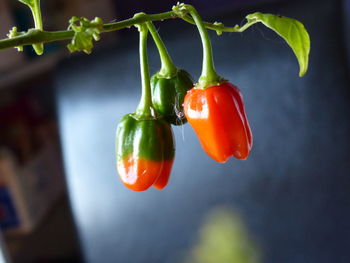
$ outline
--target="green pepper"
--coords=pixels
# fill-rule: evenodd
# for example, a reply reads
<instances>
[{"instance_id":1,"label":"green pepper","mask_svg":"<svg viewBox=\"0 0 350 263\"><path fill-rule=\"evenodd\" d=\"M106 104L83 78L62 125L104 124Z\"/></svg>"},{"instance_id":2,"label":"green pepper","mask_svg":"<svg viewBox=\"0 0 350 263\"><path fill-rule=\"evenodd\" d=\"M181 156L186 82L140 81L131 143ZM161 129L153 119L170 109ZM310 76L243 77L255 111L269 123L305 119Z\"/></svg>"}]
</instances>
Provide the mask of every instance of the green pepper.
<instances>
[{"instance_id":1,"label":"green pepper","mask_svg":"<svg viewBox=\"0 0 350 263\"><path fill-rule=\"evenodd\" d=\"M176 71L176 75L170 78L165 78L158 74L154 74L151 79L152 97L153 105L158 114L164 118L168 122L175 125L180 125L186 122L186 119L184 114L182 105L186 94L193 86L193 82L191 76L184 70L180 69Z\"/></svg>"},{"instance_id":2,"label":"green pepper","mask_svg":"<svg viewBox=\"0 0 350 263\"><path fill-rule=\"evenodd\" d=\"M117 167L119 175L124 184L129 188L136 191L142 191L147 189L152 185L158 189L162 189L167 185L174 158L174 143L172 131L170 125L163 120L154 118L140 119L134 114L128 114L123 117L118 126L116 140Z\"/></svg>"},{"instance_id":3,"label":"green pepper","mask_svg":"<svg viewBox=\"0 0 350 263\"><path fill-rule=\"evenodd\" d=\"M182 104L187 91L193 87L193 82L189 73L182 69L178 69L174 64L165 46L152 22L146 22L147 26L158 49L161 62L161 69L157 73L153 75L151 79L152 99L154 108L159 116L163 117L168 122L175 125L180 125L186 122Z\"/></svg>"}]
</instances>

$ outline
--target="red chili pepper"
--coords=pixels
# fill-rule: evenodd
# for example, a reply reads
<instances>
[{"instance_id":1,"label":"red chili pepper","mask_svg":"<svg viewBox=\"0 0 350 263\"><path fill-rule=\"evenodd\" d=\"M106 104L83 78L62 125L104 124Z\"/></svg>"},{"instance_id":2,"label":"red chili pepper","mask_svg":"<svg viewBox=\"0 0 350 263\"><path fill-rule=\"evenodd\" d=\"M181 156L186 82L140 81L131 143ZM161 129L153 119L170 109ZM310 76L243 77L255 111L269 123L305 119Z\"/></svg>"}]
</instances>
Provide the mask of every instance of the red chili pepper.
<instances>
[{"instance_id":1,"label":"red chili pepper","mask_svg":"<svg viewBox=\"0 0 350 263\"><path fill-rule=\"evenodd\" d=\"M228 82L224 82L219 85L212 86L204 89L194 88L189 91L186 96L184 102L184 109L186 117L198 136L202 146L208 155L218 162L226 162L232 155L239 159L246 159L251 151L252 145L252 135L245 111L242 96L238 88Z\"/></svg>"}]
</instances>

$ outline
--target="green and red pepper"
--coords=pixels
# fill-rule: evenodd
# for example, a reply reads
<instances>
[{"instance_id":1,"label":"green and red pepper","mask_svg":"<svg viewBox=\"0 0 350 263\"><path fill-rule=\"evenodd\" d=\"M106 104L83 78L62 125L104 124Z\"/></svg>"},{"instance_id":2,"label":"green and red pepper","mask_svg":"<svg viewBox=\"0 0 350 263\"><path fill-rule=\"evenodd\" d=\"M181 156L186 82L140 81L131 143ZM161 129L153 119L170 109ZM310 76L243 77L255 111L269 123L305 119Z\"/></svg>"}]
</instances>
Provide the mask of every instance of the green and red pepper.
<instances>
[{"instance_id":1,"label":"green and red pepper","mask_svg":"<svg viewBox=\"0 0 350 263\"><path fill-rule=\"evenodd\" d=\"M167 185L171 171L175 152L173 136L170 124L158 117L155 113L152 102L150 80L148 68L147 47L147 36L148 32L146 24L139 25L140 37L140 59L142 86L142 94L140 102L135 113L125 115L120 122L117 129L116 140L116 149L117 169L120 177L125 186L136 191L144 191L153 185L156 189L162 189Z\"/></svg>"},{"instance_id":2,"label":"green and red pepper","mask_svg":"<svg viewBox=\"0 0 350 263\"><path fill-rule=\"evenodd\" d=\"M118 126L117 131L116 149L117 155L117 167L119 175L123 183L129 188L136 191L142 191L147 189L152 185L159 189L163 189L166 185L168 181L174 158L174 151L175 153L172 131L170 125L164 121L155 118L145 119L137 119L138 117L133 114L128 114L123 117Z\"/></svg>"}]
</instances>

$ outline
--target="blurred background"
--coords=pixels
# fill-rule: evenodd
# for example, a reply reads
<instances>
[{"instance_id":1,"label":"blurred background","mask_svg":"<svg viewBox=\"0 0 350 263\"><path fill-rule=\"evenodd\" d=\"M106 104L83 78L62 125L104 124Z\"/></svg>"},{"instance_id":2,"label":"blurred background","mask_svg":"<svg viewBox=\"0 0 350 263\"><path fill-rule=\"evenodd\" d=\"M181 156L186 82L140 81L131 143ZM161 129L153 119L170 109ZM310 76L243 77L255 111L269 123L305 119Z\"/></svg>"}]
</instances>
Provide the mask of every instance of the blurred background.
<instances>
[{"instance_id":1,"label":"blurred background","mask_svg":"<svg viewBox=\"0 0 350 263\"><path fill-rule=\"evenodd\" d=\"M162 191L153 189L143 192L134 192L124 187L116 174L114 146L115 129L122 116L135 110L140 97L140 83L137 30L133 28L103 35L91 54L69 54L63 42L46 44L44 56L37 57L30 46L20 53L15 50L0 50L0 188L1 262L94 262L211 263L216 262L253 263L350 263L350 70L350 0L228 0L206 1L191 0L186 3L194 4L207 21L219 21L231 26L244 23L245 15L257 11L293 17L303 22L311 37L310 69L304 78L299 78L297 61L287 44L273 32L260 25L254 26L242 34L230 33L219 36L211 32L215 64L219 74L239 87L243 94L254 138L254 145L250 157L244 161L232 159L225 164L216 163L203 152L190 125L174 127L176 142L176 156L169 185ZM100 17L106 22L129 18L136 12L156 13L170 10L177 1L57 0L42 0L44 30L66 29L70 16ZM189 71L195 80L200 76L202 53L200 39L195 27L177 19L155 23L176 65ZM30 10L18 1L0 0L0 37L4 39L9 29L15 25L22 31L33 26ZM157 50L150 39L149 44L149 59L151 74L158 72L160 65Z\"/></svg>"}]
</instances>

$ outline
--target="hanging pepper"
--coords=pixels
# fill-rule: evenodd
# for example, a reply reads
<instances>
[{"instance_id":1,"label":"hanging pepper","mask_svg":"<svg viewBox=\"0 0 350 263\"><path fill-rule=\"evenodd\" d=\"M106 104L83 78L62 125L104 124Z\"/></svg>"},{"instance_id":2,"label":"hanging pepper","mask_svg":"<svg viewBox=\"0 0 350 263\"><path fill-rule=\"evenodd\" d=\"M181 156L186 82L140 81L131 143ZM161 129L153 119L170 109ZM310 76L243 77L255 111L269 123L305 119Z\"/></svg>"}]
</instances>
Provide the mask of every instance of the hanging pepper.
<instances>
[{"instance_id":1,"label":"hanging pepper","mask_svg":"<svg viewBox=\"0 0 350 263\"><path fill-rule=\"evenodd\" d=\"M120 122L117 129L116 142L117 169L120 177L125 186L136 191L144 191L153 185L156 189L162 189L167 185L173 163L175 150L174 145L173 135L170 124L159 118L155 115L151 97L151 91L147 57L147 36L148 32L146 24L139 25L140 37L140 56L142 87L142 96L138 107L135 113L125 115Z\"/></svg>"},{"instance_id":2,"label":"hanging pepper","mask_svg":"<svg viewBox=\"0 0 350 263\"><path fill-rule=\"evenodd\" d=\"M170 123L176 125L181 125L187 122L183 110L183 104L184 98L188 90L189 90L193 87L193 83L191 77L185 70L179 69L173 77L169 78L165 78L158 74L153 75L151 79L152 95L153 104L157 113Z\"/></svg>"},{"instance_id":3,"label":"hanging pepper","mask_svg":"<svg viewBox=\"0 0 350 263\"><path fill-rule=\"evenodd\" d=\"M184 102L184 111L187 119L198 136L202 146L208 155L218 162L226 162L232 155L239 159L246 159L251 151L252 145L252 135L245 111L242 96L238 88L228 82L216 73L213 61L211 45L207 31L205 28L202 20L195 9L189 5L181 5L177 8L184 8L191 14L198 28L201 38L203 46L203 62L202 73L197 84L186 94Z\"/></svg>"},{"instance_id":4,"label":"hanging pepper","mask_svg":"<svg viewBox=\"0 0 350 263\"><path fill-rule=\"evenodd\" d=\"M159 189L163 189L167 184L172 166L174 157L174 147L172 131L168 123L162 120L158 120L155 118L141 119L133 114L128 114L123 117L118 126L117 131L116 151L117 153L117 166L119 175L126 186L131 189L137 191L142 191L147 189L152 185Z\"/></svg>"},{"instance_id":5,"label":"hanging pepper","mask_svg":"<svg viewBox=\"0 0 350 263\"><path fill-rule=\"evenodd\" d=\"M161 70L151 77L152 100L155 109L159 116L161 116L170 123L176 125L180 125L186 123L185 116L183 110L183 103L186 92L193 87L193 82L189 73L182 69L176 68L165 46L152 22L146 22L147 26L154 40L158 49L161 61Z\"/></svg>"},{"instance_id":6,"label":"hanging pepper","mask_svg":"<svg viewBox=\"0 0 350 263\"><path fill-rule=\"evenodd\" d=\"M239 159L246 159L251 151L252 143L252 136L245 111L242 97L238 88L228 82L224 82L219 85L211 86L207 88L203 89L194 88L186 94L184 105L185 109L185 113L189 122L194 129L198 136L202 146L209 156L219 162L226 162L231 155Z\"/></svg>"}]
</instances>

